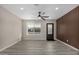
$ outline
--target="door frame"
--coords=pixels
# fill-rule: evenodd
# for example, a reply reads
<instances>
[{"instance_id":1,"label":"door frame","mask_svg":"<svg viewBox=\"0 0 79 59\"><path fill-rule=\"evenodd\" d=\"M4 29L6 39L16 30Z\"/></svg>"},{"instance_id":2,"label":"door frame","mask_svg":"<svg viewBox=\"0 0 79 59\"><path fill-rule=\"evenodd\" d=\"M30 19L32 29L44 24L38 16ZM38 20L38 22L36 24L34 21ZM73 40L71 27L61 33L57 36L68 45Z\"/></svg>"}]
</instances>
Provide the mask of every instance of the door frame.
<instances>
[{"instance_id":1,"label":"door frame","mask_svg":"<svg viewBox=\"0 0 79 59\"><path fill-rule=\"evenodd\" d=\"M51 41L54 41L54 23L47 23L46 26L46 40L49 40L47 39L48 37L48 24L52 24L52 35L53 37Z\"/></svg>"}]
</instances>

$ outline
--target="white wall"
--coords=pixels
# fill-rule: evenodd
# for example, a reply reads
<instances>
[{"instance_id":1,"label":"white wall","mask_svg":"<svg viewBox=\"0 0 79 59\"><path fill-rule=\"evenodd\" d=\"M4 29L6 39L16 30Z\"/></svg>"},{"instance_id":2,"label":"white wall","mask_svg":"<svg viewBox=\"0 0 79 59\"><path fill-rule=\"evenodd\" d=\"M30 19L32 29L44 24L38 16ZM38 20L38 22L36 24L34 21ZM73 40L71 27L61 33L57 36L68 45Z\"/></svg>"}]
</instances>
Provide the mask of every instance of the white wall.
<instances>
[{"instance_id":1,"label":"white wall","mask_svg":"<svg viewBox=\"0 0 79 59\"><path fill-rule=\"evenodd\" d=\"M12 45L16 42L20 40L21 40L21 20L16 16L11 13L4 8L2 7L0 7L0 50L2 50Z\"/></svg>"},{"instance_id":2,"label":"white wall","mask_svg":"<svg viewBox=\"0 0 79 59\"><path fill-rule=\"evenodd\" d=\"M23 40L46 40L46 23L54 23L54 38L56 38L56 21L54 20L45 21L41 20L23 20L22 23L22 34ZM28 23L31 22L41 23L41 30L40 34L27 34L28 30L27 32L27 23Z\"/></svg>"}]
</instances>

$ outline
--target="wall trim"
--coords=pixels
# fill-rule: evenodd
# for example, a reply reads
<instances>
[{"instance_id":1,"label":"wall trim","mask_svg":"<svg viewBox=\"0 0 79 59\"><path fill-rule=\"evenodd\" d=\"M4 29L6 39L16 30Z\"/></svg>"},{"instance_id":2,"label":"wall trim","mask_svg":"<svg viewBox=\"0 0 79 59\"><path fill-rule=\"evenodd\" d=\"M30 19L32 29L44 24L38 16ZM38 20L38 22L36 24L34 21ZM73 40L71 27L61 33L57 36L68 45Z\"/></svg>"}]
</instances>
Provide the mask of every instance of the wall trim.
<instances>
[{"instance_id":1,"label":"wall trim","mask_svg":"<svg viewBox=\"0 0 79 59\"><path fill-rule=\"evenodd\" d=\"M0 48L0 52L14 45L20 41L22 40L19 40L21 39L17 40L11 44L2 48L1 50Z\"/></svg>"},{"instance_id":2,"label":"wall trim","mask_svg":"<svg viewBox=\"0 0 79 59\"><path fill-rule=\"evenodd\" d=\"M34 38L26 37L21 38L24 40L46 40L46 38L40 38L36 37Z\"/></svg>"},{"instance_id":3,"label":"wall trim","mask_svg":"<svg viewBox=\"0 0 79 59\"><path fill-rule=\"evenodd\" d=\"M62 41L58 39L55 40L60 41L58 42L62 43L71 48L79 52L79 49L76 48Z\"/></svg>"}]
</instances>

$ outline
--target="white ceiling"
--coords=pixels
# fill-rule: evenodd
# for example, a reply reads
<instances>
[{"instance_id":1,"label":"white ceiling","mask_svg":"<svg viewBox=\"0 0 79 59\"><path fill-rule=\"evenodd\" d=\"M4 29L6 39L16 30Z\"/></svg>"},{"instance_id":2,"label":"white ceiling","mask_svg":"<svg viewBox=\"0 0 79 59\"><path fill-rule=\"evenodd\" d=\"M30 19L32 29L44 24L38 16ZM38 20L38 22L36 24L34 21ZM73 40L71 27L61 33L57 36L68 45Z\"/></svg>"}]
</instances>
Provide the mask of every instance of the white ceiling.
<instances>
[{"instance_id":1,"label":"white ceiling","mask_svg":"<svg viewBox=\"0 0 79 59\"><path fill-rule=\"evenodd\" d=\"M37 19L38 11L42 11L45 12L45 15L50 16L49 19L56 19L62 16L70 11L74 8L78 6L77 4L3 4L5 5L0 5L5 8L17 16L18 16L22 19L30 20L31 19ZM22 10L19 8L24 8L24 10ZM59 8L57 11L56 8Z\"/></svg>"}]
</instances>

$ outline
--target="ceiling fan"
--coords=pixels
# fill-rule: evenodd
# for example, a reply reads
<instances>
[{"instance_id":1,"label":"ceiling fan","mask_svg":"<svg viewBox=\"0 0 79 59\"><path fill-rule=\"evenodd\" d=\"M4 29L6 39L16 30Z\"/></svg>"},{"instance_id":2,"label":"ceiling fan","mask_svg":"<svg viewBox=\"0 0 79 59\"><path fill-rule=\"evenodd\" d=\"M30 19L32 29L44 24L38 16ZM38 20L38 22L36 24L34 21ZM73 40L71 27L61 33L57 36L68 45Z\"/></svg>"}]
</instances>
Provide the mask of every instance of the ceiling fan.
<instances>
[{"instance_id":1,"label":"ceiling fan","mask_svg":"<svg viewBox=\"0 0 79 59\"><path fill-rule=\"evenodd\" d=\"M46 13L44 12L39 11L38 13L38 17L39 17L43 20L47 20L45 19L50 17L48 16L42 16Z\"/></svg>"}]
</instances>

